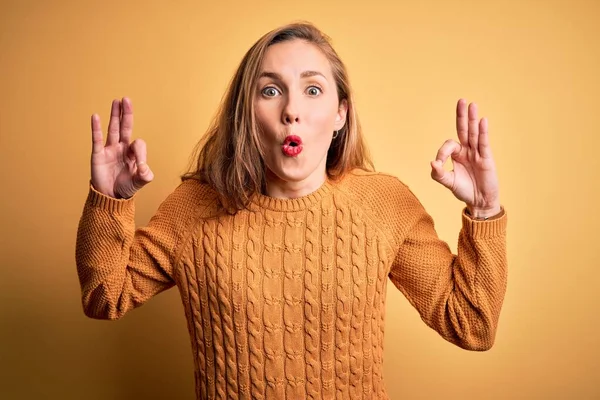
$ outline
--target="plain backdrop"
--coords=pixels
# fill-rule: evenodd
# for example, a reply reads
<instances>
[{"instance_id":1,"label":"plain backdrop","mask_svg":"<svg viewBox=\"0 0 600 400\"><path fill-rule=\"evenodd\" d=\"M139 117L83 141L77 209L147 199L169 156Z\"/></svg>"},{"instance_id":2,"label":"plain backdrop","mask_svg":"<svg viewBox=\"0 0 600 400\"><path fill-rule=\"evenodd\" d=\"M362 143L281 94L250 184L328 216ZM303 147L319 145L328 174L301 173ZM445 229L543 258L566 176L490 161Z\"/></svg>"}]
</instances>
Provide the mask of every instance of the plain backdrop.
<instances>
[{"instance_id":1,"label":"plain backdrop","mask_svg":"<svg viewBox=\"0 0 600 400\"><path fill-rule=\"evenodd\" d=\"M495 346L486 353L467 352L448 343L426 326L398 290L388 284L385 347L385 380L391 399L600 399L599 347L600 221L599 147L600 99L600 1L462 1L330 1L314 0L292 1L0 1L0 399L193 399L193 357L183 311L176 288L165 292L117 322L91 320L83 315L74 259L76 228L88 190L91 113L99 113L106 130L112 98L131 97L135 113L134 137L145 139L156 180L138 195L136 223L143 226L178 183L192 149L206 129L242 56L263 33L289 22L307 19L325 31L348 67L360 117L377 169L394 174L411 187L435 220L438 233L456 251L462 204L431 178L429 164L444 140L455 137L455 103L461 97L478 103L482 116L489 118L490 138L499 172L501 199L509 215L508 237L509 281Z\"/></svg>"}]
</instances>

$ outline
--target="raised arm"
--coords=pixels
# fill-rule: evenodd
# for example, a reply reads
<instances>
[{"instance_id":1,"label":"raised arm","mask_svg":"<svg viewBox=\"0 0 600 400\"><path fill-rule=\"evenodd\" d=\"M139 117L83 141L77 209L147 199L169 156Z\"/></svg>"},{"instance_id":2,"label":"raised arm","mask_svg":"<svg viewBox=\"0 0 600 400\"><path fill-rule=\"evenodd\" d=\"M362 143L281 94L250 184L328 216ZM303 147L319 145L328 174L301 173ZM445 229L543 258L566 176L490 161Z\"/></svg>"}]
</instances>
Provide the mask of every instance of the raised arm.
<instances>
[{"instance_id":1,"label":"raised arm","mask_svg":"<svg viewBox=\"0 0 600 400\"><path fill-rule=\"evenodd\" d=\"M89 317L101 319L118 319L129 310L142 304L149 298L173 285L172 273L177 240L182 231L179 222L183 201L176 191L163 203L147 227L135 230L134 213L135 192L152 180L153 175L146 163L146 145L140 139L130 143L133 124L133 113L131 103L127 98L113 101L106 144L103 143L100 119L95 113L92 117L92 138L91 179L88 194L79 223L76 244L76 263L81 289L83 309Z\"/></svg>"},{"instance_id":2,"label":"raised arm","mask_svg":"<svg viewBox=\"0 0 600 400\"><path fill-rule=\"evenodd\" d=\"M424 321L448 340L464 348L474 350L485 350L490 348L494 342L498 320L505 293L507 276L506 237L506 216L500 204L498 178L489 140L487 118L478 119L477 107L473 102L467 107L466 100L459 99L456 109L456 125L458 142L449 138L439 149L435 161L431 162L431 177L451 191L457 199L465 203L462 219L462 228L459 235L457 255L452 254L447 244L437 237L433 221L413 194L406 187L400 201L404 203L402 233L398 238L400 245L390 276L395 285L400 288L419 312ZM442 167L449 157L453 162L453 171L447 171Z\"/></svg>"},{"instance_id":3,"label":"raised arm","mask_svg":"<svg viewBox=\"0 0 600 400\"><path fill-rule=\"evenodd\" d=\"M507 283L506 230L507 216L504 212L492 219L485 221L474 221L464 211L462 217L462 228L459 234L457 255L452 253L447 243L441 240L436 233L433 220L407 187L402 201L405 230L399 235L402 239L389 275L390 279L402 292L419 313L424 322L447 340L464 349L481 351L490 349L494 343Z\"/></svg>"}]
</instances>

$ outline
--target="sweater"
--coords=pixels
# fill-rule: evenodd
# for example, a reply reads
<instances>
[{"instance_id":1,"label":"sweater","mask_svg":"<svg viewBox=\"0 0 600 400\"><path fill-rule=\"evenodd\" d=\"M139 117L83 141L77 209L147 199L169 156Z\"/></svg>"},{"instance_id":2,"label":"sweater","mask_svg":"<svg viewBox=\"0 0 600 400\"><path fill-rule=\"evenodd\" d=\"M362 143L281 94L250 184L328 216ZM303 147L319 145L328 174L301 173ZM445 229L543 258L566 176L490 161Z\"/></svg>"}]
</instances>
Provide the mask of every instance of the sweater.
<instances>
[{"instance_id":1,"label":"sweater","mask_svg":"<svg viewBox=\"0 0 600 400\"><path fill-rule=\"evenodd\" d=\"M463 208L456 256L438 236L431 217L407 185L389 174L356 170L337 181L327 180L317 191L296 199L279 199L256 193L248 207L232 215L221 211L214 189L193 179L181 182L159 207L145 227L134 227L135 195L129 199L115 199L99 193L90 185L78 228L76 247L76 263L85 315L92 318L116 320L164 290L177 286L186 316L193 353L196 399L388 399L383 377L384 332L387 281L401 291L425 323L447 341L468 350L486 351L493 345L507 282L506 233L507 217L503 207L500 216L486 221L472 220Z\"/></svg>"}]
</instances>

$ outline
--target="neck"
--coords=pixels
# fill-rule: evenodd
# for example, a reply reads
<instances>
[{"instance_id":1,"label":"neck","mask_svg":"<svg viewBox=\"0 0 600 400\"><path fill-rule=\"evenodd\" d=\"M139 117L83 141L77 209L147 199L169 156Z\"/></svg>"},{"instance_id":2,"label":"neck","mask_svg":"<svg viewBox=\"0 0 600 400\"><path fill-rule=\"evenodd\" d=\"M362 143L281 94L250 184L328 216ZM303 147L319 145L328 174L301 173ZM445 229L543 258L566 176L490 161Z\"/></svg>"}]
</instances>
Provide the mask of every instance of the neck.
<instances>
[{"instance_id":1,"label":"neck","mask_svg":"<svg viewBox=\"0 0 600 400\"><path fill-rule=\"evenodd\" d=\"M267 180L266 195L270 197L284 199L292 199L306 196L318 190L323 185L326 180L326 174L324 170L322 174L316 172L304 179L299 181L289 181L281 179L269 170L267 172Z\"/></svg>"}]
</instances>

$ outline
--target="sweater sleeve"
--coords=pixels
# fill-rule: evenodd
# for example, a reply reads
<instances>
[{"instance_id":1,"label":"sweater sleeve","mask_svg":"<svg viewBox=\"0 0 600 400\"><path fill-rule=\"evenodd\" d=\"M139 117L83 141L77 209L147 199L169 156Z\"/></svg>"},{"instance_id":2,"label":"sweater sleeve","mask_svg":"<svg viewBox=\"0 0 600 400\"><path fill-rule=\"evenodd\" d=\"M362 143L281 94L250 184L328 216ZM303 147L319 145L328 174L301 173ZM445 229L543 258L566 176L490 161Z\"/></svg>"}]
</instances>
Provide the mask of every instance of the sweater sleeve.
<instances>
[{"instance_id":1,"label":"sweater sleeve","mask_svg":"<svg viewBox=\"0 0 600 400\"><path fill-rule=\"evenodd\" d=\"M464 349L481 351L490 349L494 343L500 313L507 285L507 269L506 236L507 216L503 208L500 216L486 221L477 221L470 218L463 208L462 225L458 238L457 256L452 253L447 243L439 239L432 219L408 187L402 184L403 189L400 202L402 206L397 215L397 223L403 227L396 229L398 248L389 276L394 284L417 310L425 323L450 342Z\"/></svg>"},{"instance_id":2,"label":"sweater sleeve","mask_svg":"<svg viewBox=\"0 0 600 400\"><path fill-rule=\"evenodd\" d=\"M136 195L129 199L115 199L104 195L96 190L90 185L88 194L78 226L76 245L76 264L81 290L83 310L88 317L99 319L119 319L130 310L139 306L155 295L173 286L173 271L178 242L181 236L182 221L184 215L181 195L177 189L163 202L147 226L136 229L134 219Z\"/></svg>"}]
</instances>

